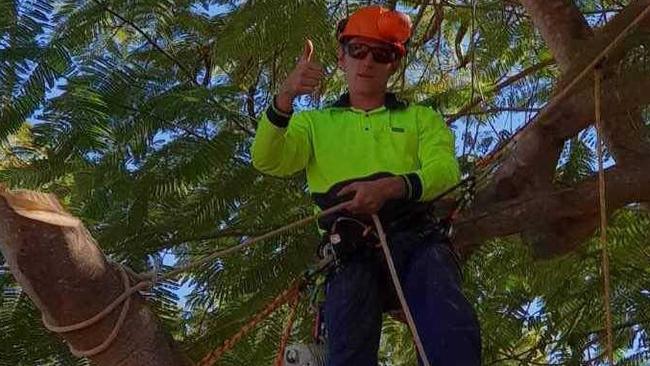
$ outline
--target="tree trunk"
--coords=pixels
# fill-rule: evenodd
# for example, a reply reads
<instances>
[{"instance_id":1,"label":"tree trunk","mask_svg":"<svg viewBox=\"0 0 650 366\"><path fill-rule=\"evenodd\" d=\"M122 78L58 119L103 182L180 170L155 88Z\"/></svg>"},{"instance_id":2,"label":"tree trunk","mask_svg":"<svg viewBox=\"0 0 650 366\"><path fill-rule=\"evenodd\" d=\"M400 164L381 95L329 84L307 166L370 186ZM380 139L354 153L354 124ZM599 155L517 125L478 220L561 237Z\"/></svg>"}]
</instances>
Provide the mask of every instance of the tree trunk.
<instances>
[{"instance_id":1,"label":"tree trunk","mask_svg":"<svg viewBox=\"0 0 650 366\"><path fill-rule=\"evenodd\" d=\"M27 191L5 192L0 193L0 248L15 278L49 323L58 326L67 326L87 320L103 310L124 291L119 271L109 263L93 239L80 221L66 213L54 196ZM136 294L132 296L129 310L116 338L106 350L90 358L96 365L145 366L182 366L191 364L176 347L173 340L161 326L141 296ZM102 320L88 328L62 334L69 345L79 350L89 350L102 343L111 332L122 309L121 304Z\"/></svg>"}]
</instances>

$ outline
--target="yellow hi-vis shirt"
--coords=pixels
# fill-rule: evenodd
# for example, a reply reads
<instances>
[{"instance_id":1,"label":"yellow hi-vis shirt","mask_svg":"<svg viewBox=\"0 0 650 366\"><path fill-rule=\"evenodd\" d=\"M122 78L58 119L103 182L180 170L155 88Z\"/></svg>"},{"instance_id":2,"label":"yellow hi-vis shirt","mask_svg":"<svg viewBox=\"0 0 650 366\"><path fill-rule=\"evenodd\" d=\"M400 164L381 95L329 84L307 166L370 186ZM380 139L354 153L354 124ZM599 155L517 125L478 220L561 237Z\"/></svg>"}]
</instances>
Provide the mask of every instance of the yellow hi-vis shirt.
<instances>
[{"instance_id":1,"label":"yellow hi-vis shirt","mask_svg":"<svg viewBox=\"0 0 650 366\"><path fill-rule=\"evenodd\" d=\"M404 177L407 189L407 199L426 202L456 184L460 178L459 168L454 149L454 136L444 123L441 114L428 107L416 105L408 105L396 99L394 95L389 93L384 106L370 111L365 111L351 107L349 103L349 97L346 93L332 106L324 109L299 112L292 115L285 115L272 105L261 117L251 151L253 164L261 172L275 176L289 176L305 168L310 193L325 193L336 183L381 172L387 172Z\"/></svg>"}]
</instances>

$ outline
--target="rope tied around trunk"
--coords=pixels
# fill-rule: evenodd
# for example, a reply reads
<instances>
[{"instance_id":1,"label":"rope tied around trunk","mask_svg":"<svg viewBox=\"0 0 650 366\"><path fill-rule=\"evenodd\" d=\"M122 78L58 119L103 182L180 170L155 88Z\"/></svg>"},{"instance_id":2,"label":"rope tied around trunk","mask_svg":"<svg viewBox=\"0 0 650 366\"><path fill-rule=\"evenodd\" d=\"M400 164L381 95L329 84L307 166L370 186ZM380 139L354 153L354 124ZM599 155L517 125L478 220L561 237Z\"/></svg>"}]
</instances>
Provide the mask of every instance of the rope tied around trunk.
<instances>
[{"instance_id":1,"label":"rope tied around trunk","mask_svg":"<svg viewBox=\"0 0 650 366\"><path fill-rule=\"evenodd\" d=\"M123 293L100 312L94 316L84 321L72 325L64 326L59 326L53 325L46 317L44 313L42 316L42 321L47 330L57 333L66 333L89 328L105 318L116 308L123 303L119 317L108 336L103 342L89 350L79 350L69 344L69 348L72 354L78 357L90 357L98 354L106 350L113 342L116 338L125 320L130 307L131 300L131 296L135 293L151 287L153 283L146 281L140 282L133 286L130 286L130 278L123 266L115 263L112 264L118 268L124 289Z\"/></svg>"}]
</instances>

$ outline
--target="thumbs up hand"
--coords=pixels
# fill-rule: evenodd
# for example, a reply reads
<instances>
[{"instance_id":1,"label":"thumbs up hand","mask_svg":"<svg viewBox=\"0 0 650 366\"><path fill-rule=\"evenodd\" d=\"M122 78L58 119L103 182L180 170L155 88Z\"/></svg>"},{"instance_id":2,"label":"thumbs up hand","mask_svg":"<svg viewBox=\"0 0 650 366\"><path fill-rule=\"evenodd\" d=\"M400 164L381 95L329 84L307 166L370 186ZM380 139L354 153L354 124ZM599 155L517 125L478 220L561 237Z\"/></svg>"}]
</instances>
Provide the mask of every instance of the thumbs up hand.
<instances>
[{"instance_id":1,"label":"thumbs up hand","mask_svg":"<svg viewBox=\"0 0 650 366\"><path fill-rule=\"evenodd\" d=\"M276 99L276 105L281 111L289 113L294 99L298 96L313 93L317 88L324 75L323 67L312 60L314 52L314 48L313 44L310 40L306 40L302 54L296 66L283 83Z\"/></svg>"}]
</instances>

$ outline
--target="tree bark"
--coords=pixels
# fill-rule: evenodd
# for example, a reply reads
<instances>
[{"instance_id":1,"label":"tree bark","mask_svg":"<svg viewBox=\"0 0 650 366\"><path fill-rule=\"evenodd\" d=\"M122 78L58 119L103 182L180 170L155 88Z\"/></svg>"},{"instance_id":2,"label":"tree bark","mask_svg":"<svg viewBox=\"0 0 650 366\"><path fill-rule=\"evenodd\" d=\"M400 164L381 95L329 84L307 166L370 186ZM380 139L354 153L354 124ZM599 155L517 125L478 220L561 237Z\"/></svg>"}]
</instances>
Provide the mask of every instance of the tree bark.
<instances>
[{"instance_id":1,"label":"tree bark","mask_svg":"<svg viewBox=\"0 0 650 366\"><path fill-rule=\"evenodd\" d=\"M618 165L623 166L633 166L643 159L650 150L650 129L646 128L640 111L632 109L627 111L614 114L605 114L603 122L603 132L608 143L609 151Z\"/></svg>"},{"instance_id":2,"label":"tree bark","mask_svg":"<svg viewBox=\"0 0 650 366\"><path fill-rule=\"evenodd\" d=\"M101 311L124 291L120 273L111 265L80 221L66 213L54 196L24 191L11 192L3 191L0 197L0 248L15 278L49 323L58 326L67 326L87 320ZM126 319L113 343L104 351L90 358L95 364L105 366L182 366L191 364L176 347L173 340L161 326L140 295L133 295ZM121 309L121 304L105 318L85 329L62 334L68 344L79 350L89 350L102 343L113 329Z\"/></svg>"}]
</instances>

